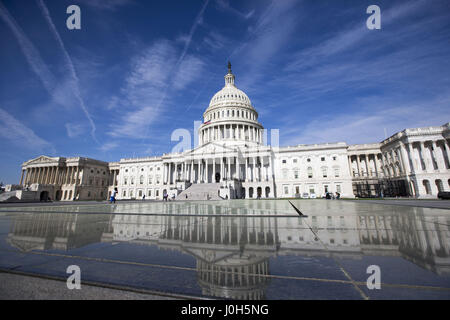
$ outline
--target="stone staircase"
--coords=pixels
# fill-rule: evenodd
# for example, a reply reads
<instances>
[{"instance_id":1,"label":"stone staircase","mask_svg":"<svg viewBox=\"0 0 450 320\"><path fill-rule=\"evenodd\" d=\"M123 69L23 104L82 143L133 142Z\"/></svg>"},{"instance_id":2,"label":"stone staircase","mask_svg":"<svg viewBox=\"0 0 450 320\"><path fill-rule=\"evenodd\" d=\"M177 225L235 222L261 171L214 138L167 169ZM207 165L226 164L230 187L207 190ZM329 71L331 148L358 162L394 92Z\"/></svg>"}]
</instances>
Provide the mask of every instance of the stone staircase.
<instances>
[{"instance_id":1,"label":"stone staircase","mask_svg":"<svg viewBox=\"0 0 450 320\"><path fill-rule=\"evenodd\" d=\"M180 193L176 198L176 200L224 200L217 194L219 193L220 185L219 183L201 183L199 184L193 184L185 190ZM187 199L186 197L187 194Z\"/></svg>"},{"instance_id":2,"label":"stone staircase","mask_svg":"<svg viewBox=\"0 0 450 320\"><path fill-rule=\"evenodd\" d=\"M20 200L17 197L16 192L18 191L11 191L9 192L5 192L0 194L0 202L17 202Z\"/></svg>"}]
</instances>

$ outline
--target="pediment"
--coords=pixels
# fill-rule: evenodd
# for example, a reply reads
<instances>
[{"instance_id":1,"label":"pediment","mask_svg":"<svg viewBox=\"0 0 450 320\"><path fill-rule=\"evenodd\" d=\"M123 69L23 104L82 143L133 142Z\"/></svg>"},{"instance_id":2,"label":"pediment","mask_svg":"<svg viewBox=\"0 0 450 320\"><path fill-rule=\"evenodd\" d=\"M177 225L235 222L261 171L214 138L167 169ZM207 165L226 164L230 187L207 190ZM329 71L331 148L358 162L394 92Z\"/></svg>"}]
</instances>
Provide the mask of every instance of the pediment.
<instances>
[{"instance_id":1,"label":"pediment","mask_svg":"<svg viewBox=\"0 0 450 320\"><path fill-rule=\"evenodd\" d=\"M59 158L57 157L50 157L42 155L34 159L30 160L26 163L27 165L34 164L49 163L53 163L58 162Z\"/></svg>"},{"instance_id":2,"label":"pediment","mask_svg":"<svg viewBox=\"0 0 450 320\"><path fill-rule=\"evenodd\" d=\"M189 155L196 156L200 156L206 154L222 154L224 155L235 152L239 149L232 147L212 142L211 142L192 150Z\"/></svg>"}]
</instances>

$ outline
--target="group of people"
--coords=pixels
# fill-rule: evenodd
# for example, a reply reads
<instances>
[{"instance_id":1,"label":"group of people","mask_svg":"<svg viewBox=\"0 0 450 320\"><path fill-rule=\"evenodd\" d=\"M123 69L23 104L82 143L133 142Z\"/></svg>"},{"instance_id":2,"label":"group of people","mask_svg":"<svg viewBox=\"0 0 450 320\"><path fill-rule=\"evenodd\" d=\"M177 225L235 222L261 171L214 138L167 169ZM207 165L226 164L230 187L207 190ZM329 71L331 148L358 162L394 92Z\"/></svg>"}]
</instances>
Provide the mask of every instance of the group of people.
<instances>
[{"instance_id":1,"label":"group of people","mask_svg":"<svg viewBox=\"0 0 450 320\"><path fill-rule=\"evenodd\" d=\"M332 194L334 193L327 192L325 196L326 199L334 199L332 200L338 199L339 201L340 197L340 193L338 192L335 193L337 194Z\"/></svg>"}]
</instances>

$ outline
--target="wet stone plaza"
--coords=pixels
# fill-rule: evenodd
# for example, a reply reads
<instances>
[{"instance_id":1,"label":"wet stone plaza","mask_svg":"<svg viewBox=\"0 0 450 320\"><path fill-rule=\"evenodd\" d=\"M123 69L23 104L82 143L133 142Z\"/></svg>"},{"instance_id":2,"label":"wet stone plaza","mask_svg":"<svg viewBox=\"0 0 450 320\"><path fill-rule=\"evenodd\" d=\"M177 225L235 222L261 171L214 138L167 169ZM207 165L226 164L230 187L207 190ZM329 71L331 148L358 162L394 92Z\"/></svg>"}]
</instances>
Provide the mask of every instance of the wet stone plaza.
<instances>
[{"instance_id":1,"label":"wet stone plaza","mask_svg":"<svg viewBox=\"0 0 450 320\"><path fill-rule=\"evenodd\" d=\"M8 207L0 207L0 270L4 273L27 274L36 277L60 279L61 286L66 286L67 266L76 265L81 269L81 283L132 290L141 290L170 297L230 299L450 299L450 213L448 209L374 203L368 201L318 200L290 200L306 217L300 217L286 200L234 200L229 201L154 202L90 203L64 205ZM380 278L379 289L368 286L370 265L379 268Z\"/></svg>"}]
</instances>

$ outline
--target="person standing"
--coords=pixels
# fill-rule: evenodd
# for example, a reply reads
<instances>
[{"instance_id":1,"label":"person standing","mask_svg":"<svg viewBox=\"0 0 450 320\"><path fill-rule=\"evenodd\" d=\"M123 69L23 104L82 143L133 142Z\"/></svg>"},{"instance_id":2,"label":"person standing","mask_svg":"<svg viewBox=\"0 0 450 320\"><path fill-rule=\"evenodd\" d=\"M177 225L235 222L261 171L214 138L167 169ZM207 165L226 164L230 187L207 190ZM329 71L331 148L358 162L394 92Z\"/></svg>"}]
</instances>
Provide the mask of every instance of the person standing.
<instances>
[{"instance_id":1,"label":"person standing","mask_svg":"<svg viewBox=\"0 0 450 320\"><path fill-rule=\"evenodd\" d=\"M115 203L116 201L117 188L114 188L114 189L111 195L110 199L110 203Z\"/></svg>"}]
</instances>

